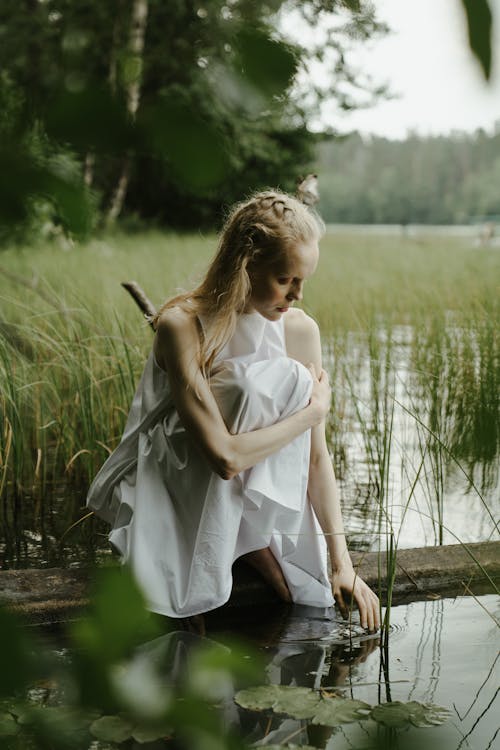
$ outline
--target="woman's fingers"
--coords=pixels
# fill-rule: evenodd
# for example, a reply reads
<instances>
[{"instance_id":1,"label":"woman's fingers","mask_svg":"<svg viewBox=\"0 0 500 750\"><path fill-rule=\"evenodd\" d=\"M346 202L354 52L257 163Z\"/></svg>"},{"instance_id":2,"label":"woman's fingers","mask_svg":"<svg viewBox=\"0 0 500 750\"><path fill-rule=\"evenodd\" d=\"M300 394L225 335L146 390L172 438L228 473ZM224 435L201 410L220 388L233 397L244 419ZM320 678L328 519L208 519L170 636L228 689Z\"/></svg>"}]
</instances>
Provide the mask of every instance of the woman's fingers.
<instances>
[{"instance_id":1,"label":"woman's fingers","mask_svg":"<svg viewBox=\"0 0 500 750\"><path fill-rule=\"evenodd\" d=\"M360 623L362 627L372 632L376 631L380 626L380 614L378 597L374 593L354 571L350 571L347 575L340 575L336 582L334 589L334 595L343 616L345 617L349 610L345 603L343 591L347 592L353 599L359 611L360 617Z\"/></svg>"},{"instance_id":2,"label":"woman's fingers","mask_svg":"<svg viewBox=\"0 0 500 750\"><path fill-rule=\"evenodd\" d=\"M360 596L358 603L358 607L360 610L361 625L372 632L378 629L380 625L379 600L373 592L364 585L366 589Z\"/></svg>"},{"instance_id":3,"label":"woman's fingers","mask_svg":"<svg viewBox=\"0 0 500 750\"><path fill-rule=\"evenodd\" d=\"M341 614L344 619L347 619L349 611L343 596L342 592L339 587L338 589L334 590L334 597L337 604L340 610Z\"/></svg>"}]
</instances>

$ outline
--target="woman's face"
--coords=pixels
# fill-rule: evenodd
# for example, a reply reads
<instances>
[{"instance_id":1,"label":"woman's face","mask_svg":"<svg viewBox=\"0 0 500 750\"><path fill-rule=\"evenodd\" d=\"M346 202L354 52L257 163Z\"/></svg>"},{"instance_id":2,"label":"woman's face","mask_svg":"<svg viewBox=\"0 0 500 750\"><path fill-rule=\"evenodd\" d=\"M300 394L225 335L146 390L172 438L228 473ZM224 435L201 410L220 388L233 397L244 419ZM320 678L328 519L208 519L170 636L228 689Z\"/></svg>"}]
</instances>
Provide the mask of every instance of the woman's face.
<instances>
[{"instance_id":1,"label":"woman's face","mask_svg":"<svg viewBox=\"0 0 500 750\"><path fill-rule=\"evenodd\" d=\"M319 255L318 243L315 239L308 242L298 243L290 247L281 259L272 265L250 272L251 292L250 300L245 311L250 312L257 311L268 320L277 321L293 305L296 300L301 300L304 282L315 272Z\"/></svg>"}]
</instances>

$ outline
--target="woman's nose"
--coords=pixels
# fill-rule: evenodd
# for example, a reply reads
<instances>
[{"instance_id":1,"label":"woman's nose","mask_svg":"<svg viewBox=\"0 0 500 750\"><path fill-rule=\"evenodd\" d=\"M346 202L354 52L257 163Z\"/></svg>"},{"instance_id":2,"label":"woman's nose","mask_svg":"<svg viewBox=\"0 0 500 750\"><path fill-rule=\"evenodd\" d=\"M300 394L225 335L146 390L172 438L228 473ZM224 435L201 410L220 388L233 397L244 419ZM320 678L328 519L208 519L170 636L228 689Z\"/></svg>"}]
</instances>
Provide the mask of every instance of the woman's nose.
<instances>
[{"instance_id":1,"label":"woman's nose","mask_svg":"<svg viewBox=\"0 0 500 750\"><path fill-rule=\"evenodd\" d=\"M301 282L293 285L290 290L289 294L287 296L288 298L293 299L300 301L303 299L303 282Z\"/></svg>"}]
</instances>

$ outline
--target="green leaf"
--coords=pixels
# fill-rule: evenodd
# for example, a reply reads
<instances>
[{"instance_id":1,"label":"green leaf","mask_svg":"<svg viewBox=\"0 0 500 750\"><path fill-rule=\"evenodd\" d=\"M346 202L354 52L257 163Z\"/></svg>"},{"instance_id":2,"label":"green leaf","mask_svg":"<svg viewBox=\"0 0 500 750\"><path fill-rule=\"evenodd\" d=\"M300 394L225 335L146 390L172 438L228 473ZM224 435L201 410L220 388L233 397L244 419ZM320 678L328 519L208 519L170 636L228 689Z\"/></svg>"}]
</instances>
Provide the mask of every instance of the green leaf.
<instances>
[{"instance_id":1,"label":"green leaf","mask_svg":"<svg viewBox=\"0 0 500 750\"><path fill-rule=\"evenodd\" d=\"M158 666L150 655L139 653L129 660L112 667L110 673L111 684L121 704L135 716L151 720L158 720L164 716L170 705L172 698L171 690L166 686L158 673Z\"/></svg>"},{"instance_id":2,"label":"green leaf","mask_svg":"<svg viewBox=\"0 0 500 750\"><path fill-rule=\"evenodd\" d=\"M13 716L7 712L2 712L0 715L0 737L11 736L15 735L19 732L20 728Z\"/></svg>"},{"instance_id":3,"label":"green leaf","mask_svg":"<svg viewBox=\"0 0 500 750\"><path fill-rule=\"evenodd\" d=\"M102 716L90 725L90 733L99 740L106 742L115 742L120 743L130 738L134 729L133 724L119 716Z\"/></svg>"},{"instance_id":4,"label":"green leaf","mask_svg":"<svg viewBox=\"0 0 500 750\"><path fill-rule=\"evenodd\" d=\"M312 718L312 723L335 727L341 724L357 721L367 718L371 709L370 705L362 701L339 698L321 698L317 691L303 687L272 685L267 685L240 691L235 695L235 701L241 706L250 710L259 711L270 709L277 713L286 714L297 719L307 719Z\"/></svg>"},{"instance_id":5,"label":"green leaf","mask_svg":"<svg viewBox=\"0 0 500 750\"><path fill-rule=\"evenodd\" d=\"M138 136L141 142L141 149L146 153L153 153L166 160L174 176L186 186L197 191L202 191L220 183L227 174L229 166L226 144L223 137L212 121L202 118L194 106L172 98L159 98L155 103L139 110L137 122Z\"/></svg>"},{"instance_id":6,"label":"green leaf","mask_svg":"<svg viewBox=\"0 0 500 750\"><path fill-rule=\"evenodd\" d=\"M230 643L230 647L223 646L219 643L201 643L191 650L189 657L189 666L187 670L187 684L192 693L201 697L205 700L217 702L228 696L232 696L234 692L234 679L242 680L250 684L262 678L263 670L263 665L259 656L250 649L244 647L240 644Z\"/></svg>"},{"instance_id":7,"label":"green leaf","mask_svg":"<svg viewBox=\"0 0 500 750\"><path fill-rule=\"evenodd\" d=\"M110 568L97 571L97 578L92 599L93 607L86 619L76 623L72 630L73 639L78 647L86 650L91 658L99 659L108 664L117 662L127 655L133 646L147 639L158 635L158 628L145 608L145 601L143 595L130 570L126 565L119 568Z\"/></svg>"},{"instance_id":8,"label":"green leaf","mask_svg":"<svg viewBox=\"0 0 500 750\"><path fill-rule=\"evenodd\" d=\"M290 687L282 686L279 696L272 708L275 713L285 713L296 719L304 719L312 717L315 713L321 701L319 694L317 692L305 687Z\"/></svg>"},{"instance_id":9,"label":"green leaf","mask_svg":"<svg viewBox=\"0 0 500 750\"><path fill-rule=\"evenodd\" d=\"M354 722L368 718L371 706L365 702L353 699L335 698L323 698L319 706L312 719L312 724L319 724L325 726L335 727L344 724Z\"/></svg>"},{"instance_id":10,"label":"green leaf","mask_svg":"<svg viewBox=\"0 0 500 750\"><path fill-rule=\"evenodd\" d=\"M297 62L294 54L288 45L270 38L266 33L258 29L253 29L247 25L238 32L234 41L235 55L235 67L253 85L265 96L270 97L282 95L290 84L297 69Z\"/></svg>"},{"instance_id":11,"label":"green leaf","mask_svg":"<svg viewBox=\"0 0 500 750\"><path fill-rule=\"evenodd\" d=\"M242 707L250 710L259 711L270 709L279 697L279 691L281 686L275 685L266 685L238 691L234 698L235 702Z\"/></svg>"},{"instance_id":12,"label":"green leaf","mask_svg":"<svg viewBox=\"0 0 500 750\"><path fill-rule=\"evenodd\" d=\"M105 87L94 82L77 91L60 90L46 103L45 126L48 136L62 143L70 144L81 153L92 150L102 153L122 153L133 144L133 130L124 103L117 98Z\"/></svg>"},{"instance_id":13,"label":"green leaf","mask_svg":"<svg viewBox=\"0 0 500 750\"><path fill-rule=\"evenodd\" d=\"M489 80L491 72L491 68L492 52L491 48L492 28L492 15L488 0L461 0L466 14L470 48L479 61L483 71L484 77Z\"/></svg>"},{"instance_id":14,"label":"green leaf","mask_svg":"<svg viewBox=\"0 0 500 750\"><path fill-rule=\"evenodd\" d=\"M370 718L388 727L402 727L406 726L410 723L417 727L426 727L439 725L448 720L450 713L446 708L432 704L424 704L416 701L412 701L405 703L398 701L382 704L373 708L370 714Z\"/></svg>"},{"instance_id":15,"label":"green leaf","mask_svg":"<svg viewBox=\"0 0 500 750\"><path fill-rule=\"evenodd\" d=\"M158 739L170 736L172 733L172 727L165 724L152 726L138 726L133 729L132 736L133 739L140 743L152 742Z\"/></svg>"}]
</instances>

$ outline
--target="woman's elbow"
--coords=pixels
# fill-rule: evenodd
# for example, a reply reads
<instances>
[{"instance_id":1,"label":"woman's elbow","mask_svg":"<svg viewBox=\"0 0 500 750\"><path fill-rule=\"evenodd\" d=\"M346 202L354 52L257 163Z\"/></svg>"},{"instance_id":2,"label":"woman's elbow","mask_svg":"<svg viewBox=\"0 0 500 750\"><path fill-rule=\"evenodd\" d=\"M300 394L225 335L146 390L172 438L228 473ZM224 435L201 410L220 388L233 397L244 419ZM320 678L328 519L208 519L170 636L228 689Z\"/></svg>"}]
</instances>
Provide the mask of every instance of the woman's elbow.
<instances>
[{"instance_id":1,"label":"woman's elbow","mask_svg":"<svg viewBox=\"0 0 500 750\"><path fill-rule=\"evenodd\" d=\"M242 470L237 466L236 456L229 450L220 451L220 450L211 455L211 460L212 468L218 476L225 480L230 480Z\"/></svg>"}]
</instances>

